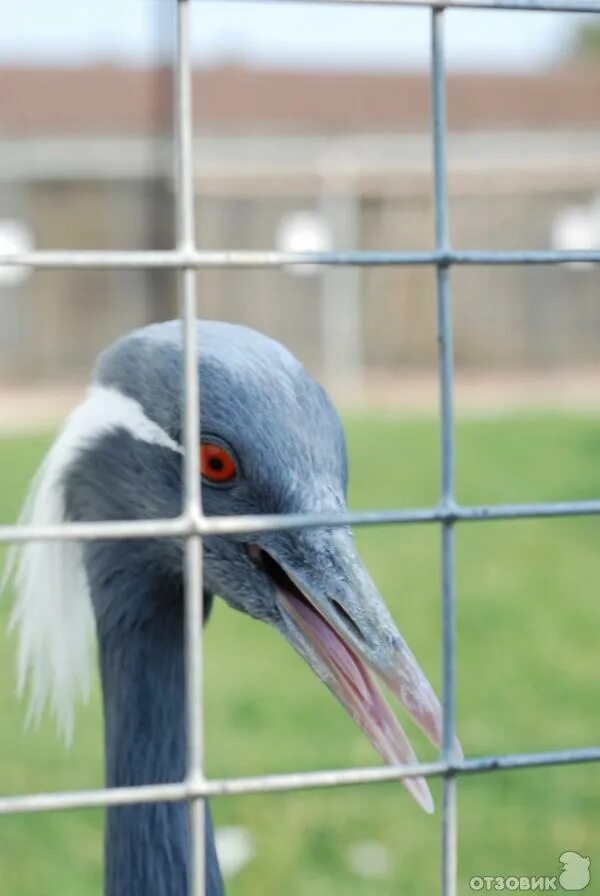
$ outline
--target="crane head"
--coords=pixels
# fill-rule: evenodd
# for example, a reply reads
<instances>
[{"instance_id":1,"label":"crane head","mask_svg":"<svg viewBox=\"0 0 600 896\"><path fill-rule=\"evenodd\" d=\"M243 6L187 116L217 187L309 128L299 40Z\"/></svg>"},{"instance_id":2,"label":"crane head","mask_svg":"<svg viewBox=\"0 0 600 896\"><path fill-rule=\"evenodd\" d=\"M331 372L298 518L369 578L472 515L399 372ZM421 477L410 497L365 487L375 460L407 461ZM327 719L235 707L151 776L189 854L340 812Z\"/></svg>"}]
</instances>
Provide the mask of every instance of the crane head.
<instances>
[{"instance_id":1,"label":"crane head","mask_svg":"<svg viewBox=\"0 0 600 896\"><path fill-rule=\"evenodd\" d=\"M208 536L203 539L203 587L235 608L276 628L341 702L387 763L402 765L417 762L411 746L378 685L382 682L436 746L441 742L441 709L435 694L398 629L359 556L348 526L321 527ZM297 360L278 343L248 328L215 322L198 322L201 440L198 446L203 509L207 516L270 514L342 514L346 508L347 462L343 429L328 396ZM118 341L101 355L87 399L71 415L41 468L24 511L24 521L34 523L176 517L183 511L183 398L181 328L177 321L144 327ZM65 728L71 727L74 690L85 685L86 642L93 631L88 568L83 547L74 541L25 544L17 561L17 598L12 618L20 633L19 663L22 682L30 678L35 712L49 697ZM171 581L183 578L183 541L174 539L129 540L125 562L138 563L146 575L160 575ZM434 807L424 778L404 778L405 786L426 811ZM137 607L132 597L131 608L117 607L120 622L150 609ZM97 629L115 608L94 609ZM104 576L110 576L111 551L103 551Z\"/></svg>"}]
</instances>

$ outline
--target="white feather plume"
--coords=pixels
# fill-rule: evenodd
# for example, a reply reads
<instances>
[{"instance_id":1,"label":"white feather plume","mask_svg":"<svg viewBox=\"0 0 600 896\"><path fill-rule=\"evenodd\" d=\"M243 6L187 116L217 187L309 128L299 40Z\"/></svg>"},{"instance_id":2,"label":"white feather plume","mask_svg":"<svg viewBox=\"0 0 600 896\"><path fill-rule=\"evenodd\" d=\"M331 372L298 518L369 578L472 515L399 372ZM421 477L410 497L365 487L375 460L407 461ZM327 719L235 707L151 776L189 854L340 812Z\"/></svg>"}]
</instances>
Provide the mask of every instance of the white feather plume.
<instances>
[{"instance_id":1,"label":"white feather plume","mask_svg":"<svg viewBox=\"0 0 600 896\"><path fill-rule=\"evenodd\" d=\"M48 704L65 739L70 742L73 735L75 709L78 700L87 698L90 690L94 624L88 582L83 563L82 544L76 541L55 540L28 542L11 548L0 588L1 593L10 581L14 580L16 595L9 626L18 633L17 669L19 694L29 691L28 722L38 720L44 708ZM89 391L86 400L72 412L48 453L31 486L19 519L19 524L37 526L55 526L65 522L64 474L83 448L114 428L123 427L136 438L181 452L181 448L153 421L147 417L139 403L114 389L95 385Z\"/></svg>"}]
</instances>

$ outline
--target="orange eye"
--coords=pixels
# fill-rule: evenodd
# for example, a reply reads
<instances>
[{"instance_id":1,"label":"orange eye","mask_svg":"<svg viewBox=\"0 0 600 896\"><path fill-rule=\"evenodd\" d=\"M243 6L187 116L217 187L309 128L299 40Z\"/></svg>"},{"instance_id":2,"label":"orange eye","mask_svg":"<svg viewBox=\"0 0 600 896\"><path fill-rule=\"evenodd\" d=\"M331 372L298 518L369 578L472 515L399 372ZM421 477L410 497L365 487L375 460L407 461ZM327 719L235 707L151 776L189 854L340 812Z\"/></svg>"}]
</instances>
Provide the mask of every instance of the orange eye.
<instances>
[{"instance_id":1,"label":"orange eye","mask_svg":"<svg viewBox=\"0 0 600 896\"><path fill-rule=\"evenodd\" d=\"M237 473L237 467L234 460L224 447L218 444L206 442L208 443L202 443L200 451L201 473L208 481L216 483L227 483L233 480Z\"/></svg>"}]
</instances>

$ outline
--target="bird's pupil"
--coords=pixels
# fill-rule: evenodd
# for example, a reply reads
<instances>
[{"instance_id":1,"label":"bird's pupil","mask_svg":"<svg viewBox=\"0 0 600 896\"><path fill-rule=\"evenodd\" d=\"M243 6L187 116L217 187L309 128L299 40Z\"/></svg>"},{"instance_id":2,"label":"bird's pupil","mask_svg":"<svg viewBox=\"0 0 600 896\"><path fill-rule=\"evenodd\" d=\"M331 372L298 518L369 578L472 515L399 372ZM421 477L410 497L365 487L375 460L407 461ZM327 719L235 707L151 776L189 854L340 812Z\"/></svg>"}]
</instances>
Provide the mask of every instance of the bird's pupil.
<instances>
[{"instance_id":1,"label":"bird's pupil","mask_svg":"<svg viewBox=\"0 0 600 896\"><path fill-rule=\"evenodd\" d=\"M217 457L210 458L209 464L210 468L215 471L221 471L223 468L223 461Z\"/></svg>"}]
</instances>

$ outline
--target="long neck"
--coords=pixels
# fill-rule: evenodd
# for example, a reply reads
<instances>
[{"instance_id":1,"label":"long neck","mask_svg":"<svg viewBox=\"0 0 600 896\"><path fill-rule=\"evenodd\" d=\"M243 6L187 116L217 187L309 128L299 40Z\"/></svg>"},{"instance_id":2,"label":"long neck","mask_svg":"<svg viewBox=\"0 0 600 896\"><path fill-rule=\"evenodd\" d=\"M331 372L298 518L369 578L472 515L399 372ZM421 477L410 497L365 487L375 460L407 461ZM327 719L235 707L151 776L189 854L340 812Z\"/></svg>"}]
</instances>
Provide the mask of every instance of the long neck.
<instances>
[{"instance_id":1,"label":"long neck","mask_svg":"<svg viewBox=\"0 0 600 896\"><path fill-rule=\"evenodd\" d=\"M113 787L182 781L185 775L186 745L183 606L180 594L161 594L140 587L140 576L128 589L119 586L119 597L135 601L144 610L139 614L121 614L113 601L93 587L98 627L105 721L106 784ZM108 808L105 832L105 896L187 896L190 843L187 806L182 802ZM206 813L206 896L219 896L223 892L215 850L210 814Z\"/></svg>"}]
</instances>

